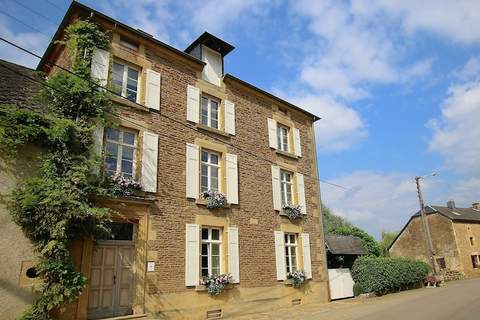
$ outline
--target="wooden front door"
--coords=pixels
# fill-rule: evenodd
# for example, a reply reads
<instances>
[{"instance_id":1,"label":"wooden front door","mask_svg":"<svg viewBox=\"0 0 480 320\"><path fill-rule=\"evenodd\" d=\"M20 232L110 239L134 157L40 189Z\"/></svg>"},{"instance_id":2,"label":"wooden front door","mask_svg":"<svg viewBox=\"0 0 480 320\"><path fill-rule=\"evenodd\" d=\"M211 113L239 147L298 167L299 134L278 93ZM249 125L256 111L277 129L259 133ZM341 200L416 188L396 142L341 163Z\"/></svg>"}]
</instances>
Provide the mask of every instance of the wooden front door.
<instances>
[{"instance_id":1,"label":"wooden front door","mask_svg":"<svg viewBox=\"0 0 480 320\"><path fill-rule=\"evenodd\" d=\"M93 249L92 261L88 289L88 319L94 319L119 316L132 314L132 304L133 274L132 272L134 248L132 242L126 241L113 241L102 241L95 245Z\"/></svg>"}]
</instances>

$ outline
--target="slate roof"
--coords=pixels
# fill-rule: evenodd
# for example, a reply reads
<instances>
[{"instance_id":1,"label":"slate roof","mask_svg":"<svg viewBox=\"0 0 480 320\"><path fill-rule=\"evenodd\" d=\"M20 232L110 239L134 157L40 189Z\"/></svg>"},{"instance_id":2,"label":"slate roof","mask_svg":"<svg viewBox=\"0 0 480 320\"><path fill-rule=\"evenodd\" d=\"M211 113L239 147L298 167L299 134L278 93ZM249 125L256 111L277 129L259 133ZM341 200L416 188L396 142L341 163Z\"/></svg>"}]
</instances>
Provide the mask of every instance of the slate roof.
<instances>
[{"instance_id":1,"label":"slate roof","mask_svg":"<svg viewBox=\"0 0 480 320\"><path fill-rule=\"evenodd\" d=\"M471 208L451 208L442 206L430 205L425 207L426 214L438 213L443 216L453 221L470 222L480 222L480 210L475 209L470 207ZM412 216L416 217L420 216L420 212L418 212Z\"/></svg>"},{"instance_id":2,"label":"slate roof","mask_svg":"<svg viewBox=\"0 0 480 320\"><path fill-rule=\"evenodd\" d=\"M357 255L366 255L368 252L364 247L360 238L353 236L330 235L326 235L325 239L327 250L332 254Z\"/></svg>"},{"instance_id":3,"label":"slate roof","mask_svg":"<svg viewBox=\"0 0 480 320\"><path fill-rule=\"evenodd\" d=\"M0 59L0 104L12 104L24 107L35 107L34 97L41 87L41 84L35 81L41 81L41 77L32 69Z\"/></svg>"}]
</instances>

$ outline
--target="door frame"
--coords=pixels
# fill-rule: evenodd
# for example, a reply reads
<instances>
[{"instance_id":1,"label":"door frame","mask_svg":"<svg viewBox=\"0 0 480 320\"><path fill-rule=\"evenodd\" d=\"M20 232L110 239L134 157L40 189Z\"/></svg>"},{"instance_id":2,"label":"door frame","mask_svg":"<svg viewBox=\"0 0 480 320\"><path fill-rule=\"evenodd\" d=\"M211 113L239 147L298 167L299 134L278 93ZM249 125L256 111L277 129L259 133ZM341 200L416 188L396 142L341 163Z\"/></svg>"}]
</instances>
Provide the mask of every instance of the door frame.
<instances>
[{"instance_id":1,"label":"door frame","mask_svg":"<svg viewBox=\"0 0 480 320\"><path fill-rule=\"evenodd\" d=\"M114 199L103 199L98 201L100 206L114 210L118 214L114 214L112 218L117 221L128 220L137 224L137 229L136 237L134 239L134 254L133 279L134 279L132 304L133 314L145 314L146 310L145 305L146 282L147 248L147 243L149 239L155 239L155 232L150 231L149 219L150 211L154 205L154 199L139 199L118 198ZM78 255L82 258L77 265L83 275L89 278L93 251L94 242L93 238L84 238L83 243L79 245L80 251ZM74 319L79 320L87 319L88 293L88 284L76 303L75 314ZM70 320L72 318L70 313Z\"/></svg>"}]
</instances>

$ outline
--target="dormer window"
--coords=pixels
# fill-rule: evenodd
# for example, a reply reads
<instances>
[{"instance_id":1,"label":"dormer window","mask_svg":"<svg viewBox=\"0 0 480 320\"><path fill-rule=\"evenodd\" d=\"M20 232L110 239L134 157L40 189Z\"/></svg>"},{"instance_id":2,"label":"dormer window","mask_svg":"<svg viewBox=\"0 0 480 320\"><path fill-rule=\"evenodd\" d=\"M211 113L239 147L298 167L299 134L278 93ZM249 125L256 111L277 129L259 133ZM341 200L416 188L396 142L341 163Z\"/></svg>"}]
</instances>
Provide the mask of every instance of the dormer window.
<instances>
[{"instance_id":1,"label":"dormer window","mask_svg":"<svg viewBox=\"0 0 480 320\"><path fill-rule=\"evenodd\" d=\"M120 44L125 47L131 50L138 51L139 49L139 45L127 39L122 36L120 36Z\"/></svg>"}]
</instances>

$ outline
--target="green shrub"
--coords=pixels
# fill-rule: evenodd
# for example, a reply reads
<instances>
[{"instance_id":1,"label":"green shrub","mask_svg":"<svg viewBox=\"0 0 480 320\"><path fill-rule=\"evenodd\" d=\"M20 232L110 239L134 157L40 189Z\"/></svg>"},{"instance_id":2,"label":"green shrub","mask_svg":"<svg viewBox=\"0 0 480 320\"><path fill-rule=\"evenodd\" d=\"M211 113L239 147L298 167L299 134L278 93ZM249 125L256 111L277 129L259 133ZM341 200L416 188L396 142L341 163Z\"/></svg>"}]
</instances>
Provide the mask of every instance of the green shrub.
<instances>
[{"instance_id":1,"label":"green shrub","mask_svg":"<svg viewBox=\"0 0 480 320\"><path fill-rule=\"evenodd\" d=\"M364 293L362 286L358 283L354 283L353 288L353 293L355 297L359 296L359 295Z\"/></svg>"},{"instance_id":2,"label":"green shrub","mask_svg":"<svg viewBox=\"0 0 480 320\"><path fill-rule=\"evenodd\" d=\"M356 260L351 271L353 279L357 285L361 288L363 292L368 293L373 292L379 295L394 291L406 289L419 284L428 275L430 268L426 263L419 261L406 258L394 257L396 258L386 257L361 257Z\"/></svg>"}]
</instances>

